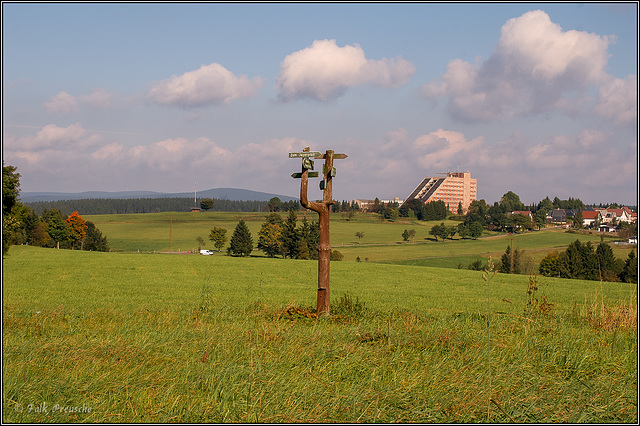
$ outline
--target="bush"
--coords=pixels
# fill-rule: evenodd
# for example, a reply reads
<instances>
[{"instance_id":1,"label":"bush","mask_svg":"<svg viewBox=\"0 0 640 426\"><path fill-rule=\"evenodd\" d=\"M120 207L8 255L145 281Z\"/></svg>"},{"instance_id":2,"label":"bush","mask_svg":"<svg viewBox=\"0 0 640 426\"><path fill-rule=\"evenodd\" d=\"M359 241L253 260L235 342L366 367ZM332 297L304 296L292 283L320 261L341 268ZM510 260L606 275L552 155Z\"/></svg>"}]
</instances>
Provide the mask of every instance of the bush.
<instances>
[{"instance_id":1,"label":"bush","mask_svg":"<svg viewBox=\"0 0 640 426\"><path fill-rule=\"evenodd\" d=\"M485 269L485 265L483 265L483 263L481 259L478 259L468 265L468 269L471 270L477 271L481 271ZM462 268L457 268L460 269Z\"/></svg>"},{"instance_id":2,"label":"bush","mask_svg":"<svg viewBox=\"0 0 640 426\"><path fill-rule=\"evenodd\" d=\"M336 250L331 250L330 255L330 261L342 261L344 257L344 255L340 252Z\"/></svg>"}]
</instances>

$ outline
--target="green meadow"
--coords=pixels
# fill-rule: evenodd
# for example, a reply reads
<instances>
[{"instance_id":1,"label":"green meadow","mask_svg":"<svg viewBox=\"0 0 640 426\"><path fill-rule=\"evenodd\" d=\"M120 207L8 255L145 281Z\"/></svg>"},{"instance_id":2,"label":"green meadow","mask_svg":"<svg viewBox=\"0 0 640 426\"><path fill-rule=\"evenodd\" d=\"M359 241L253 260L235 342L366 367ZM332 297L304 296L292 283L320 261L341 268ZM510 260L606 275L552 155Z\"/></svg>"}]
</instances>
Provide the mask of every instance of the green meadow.
<instances>
[{"instance_id":1,"label":"green meadow","mask_svg":"<svg viewBox=\"0 0 640 426\"><path fill-rule=\"evenodd\" d=\"M479 257L485 264L489 257L498 260L509 244L524 250L531 263L537 265L546 254L554 250L561 250L577 239L583 242L591 241L595 244L600 243L600 237L595 235L567 233L563 230L548 230L509 235L486 232L479 240L465 239L456 236L452 239L435 241L429 233L432 226L442 221L428 222L406 219L395 222L379 221L379 215L359 214L349 221L341 214L332 214L331 219L331 242L333 249L342 252L345 261L366 261L456 268L461 265L465 268ZM206 248L213 249L213 245L207 238L213 227L225 228L230 238L240 218L245 221L253 236L255 246L258 232L267 214L259 213L204 212L198 213L174 212L167 213L133 214L86 216L108 237L110 246L115 250L129 252L157 252L198 250L197 237L203 238ZM403 242L402 234L405 229L413 229L417 232L414 241ZM298 214L298 224L304 216L309 221L317 220L317 215L312 212ZM629 249L614 247L617 258L626 259ZM446 220L445 225L454 226L460 222ZM356 237L356 233L363 233L363 238ZM261 256L261 252L255 250L254 255ZM288 216L281 213L284 220Z\"/></svg>"},{"instance_id":2,"label":"green meadow","mask_svg":"<svg viewBox=\"0 0 640 426\"><path fill-rule=\"evenodd\" d=\"M550 231L467 240L432 241L427 231L436 223L385 223L365 214L349 222L336 213L331 221L332 246L345 254L345 261L331 263L332 316L315 318L317 262L264 257L259 251L249 258L165 254L159 252L197 249L195 238L206 239L213 226L226 228L230 237L240 217L246 220L255 240L265 214L207 212L88 216L109 240L112 253L89 252L13 246L3 260L3 423L116 422L410 422L637 423L637 285L477 272L455 267L465 260L498 258L509 243L535 254L563 248L576 239L598 243L599 237ZM403 229L416 229L415 242L402 242ZM617 258L629 251L618 249ZM359 243L356 232L365 234Z\"/></svg>"}]
</instances>

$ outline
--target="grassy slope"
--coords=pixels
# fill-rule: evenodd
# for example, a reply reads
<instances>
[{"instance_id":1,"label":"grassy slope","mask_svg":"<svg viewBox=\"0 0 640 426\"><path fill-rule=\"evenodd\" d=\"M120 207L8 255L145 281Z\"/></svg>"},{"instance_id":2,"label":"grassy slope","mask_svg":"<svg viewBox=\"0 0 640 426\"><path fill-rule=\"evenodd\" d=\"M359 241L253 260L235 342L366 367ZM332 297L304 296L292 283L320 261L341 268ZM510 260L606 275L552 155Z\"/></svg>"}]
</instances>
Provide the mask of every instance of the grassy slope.
<instances>
[{"instance_id":1,"label":"grassy slope","mask_svg":"<svg viewBox=\"0 0 640 426\"><path fill-rule=\"evenodd\" d=\"M429 222L406 220L394 223L378 221L377 215L359 214L352 221L346 221L341 214L333 214L331 225L331 242L334 249L344 253L344 261L356 261L358 256L362 261L383 262L454 268L461 264L464 268L480 257L485 263L489 256L498 260L509 244L524 250L532 265L537 265L549 251L564 248L577 239L583 242L591 241L596 245L600 240L599 236L574 234L556 230L520 234L509 236L487 233L480 240L462 240L456 237L452 240L434 242L429 234L431 227L441 221ZM200 235L207 243L206 248L214 248L207 237L214 226L226 228L230 238L240 218L244 219L252 234L256 245L258 231L264 221L265 213L232 213L204 212L196 214L186 212L174 213L87 216L108 238L111 247L116 250L149 252L175 250L197 250L196 238ZM406 229L416 229L416 235L413 243L402 242L402 232ZM629 249L615 247L617 257L626 259ZM307 213L308 221L316 220L317 214ZM359 242L355 232L360 232L365 235ZM448 225L458 225L453 221L444 221Z\"/></svg>"},{"instance_id":2,"label":"grassy slope","mask_svg":"<svg viewBox=\"0 0 640 426\"><path fill-rule=\"evenodd\" d=\"M393 421L444 422L637 422L637 343L635 325L636 286L555 279L539 279L538 301L544 296L555 306L549 315L538 307L526 312L528 276L497 275L484 282L481 273L463 270L347 262L332 263L332 300L335 308L343 291L356 295L367 304L364 315L346 315L330 321L291 320L284 308L315 304L316 262L218 256L178 256L155 254L91 253L14 246L3 262L3 420L9 422L253 422L389 422ZM91 407L91 413L52 412L52 406ZM42 403L48 404L48 412L37 412Z\"/></svg>"}]
</instances>

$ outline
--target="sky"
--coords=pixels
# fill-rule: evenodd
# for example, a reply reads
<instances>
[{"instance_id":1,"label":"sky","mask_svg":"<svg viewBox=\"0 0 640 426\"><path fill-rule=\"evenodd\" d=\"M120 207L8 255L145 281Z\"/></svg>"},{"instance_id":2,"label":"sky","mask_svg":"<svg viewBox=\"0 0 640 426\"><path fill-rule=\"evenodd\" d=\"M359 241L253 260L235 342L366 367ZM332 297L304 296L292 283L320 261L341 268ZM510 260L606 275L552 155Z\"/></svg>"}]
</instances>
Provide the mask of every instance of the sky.
<instances>
[{"instance_id":1,"label":"sky","mask_svg":"<svg viewBox=\"0 0 640 426\"><path fill-rule=\"evenodd\" d=\"M4 164L18 167L22 192L144 191L185 192L215 188L239 188L298 197L301 183L290 175L301 170L301 159L288 157L289 152L334 150L349 157L335 161L334 200L406 198L424 177L466 170L477 180L478 197L491 205L511 190L528 206L546 198L578 198L587 203L617 203L637 206L638 182L638 3L626 3L39 3L2 3L2 154ZM315 179L309 184L309 199L323 198Z\"/></svg>"}]
</instances>

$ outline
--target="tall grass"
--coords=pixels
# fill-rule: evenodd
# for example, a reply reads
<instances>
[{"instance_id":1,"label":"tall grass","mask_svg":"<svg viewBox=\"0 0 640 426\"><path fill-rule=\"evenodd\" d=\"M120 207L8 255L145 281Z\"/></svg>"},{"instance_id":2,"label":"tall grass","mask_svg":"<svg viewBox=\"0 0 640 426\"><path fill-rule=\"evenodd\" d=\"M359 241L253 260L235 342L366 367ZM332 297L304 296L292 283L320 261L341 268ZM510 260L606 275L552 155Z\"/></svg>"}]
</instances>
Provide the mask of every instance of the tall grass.
<instances>
[{"instance_id":1,"label":"tall grass","mask_svg":"<svg viewBox=\"0 0 640 426\"><path fill-rule=\"evenodd\" d=\"M3 263L3 422L444 422L637 423L637 295L635 285L535 278L536 291L529 295L529 276L498 275L485 282L481 272L365 263L338 262L332 264L332 291L335 316L314 319L317 263L276 259L75 252L15 246ZM552 302L555 308L544 311L531 300ZM486 368L489 350L492 369ZM492 327L487 340L487 319Z\"/></svg>"}]
</instances>

